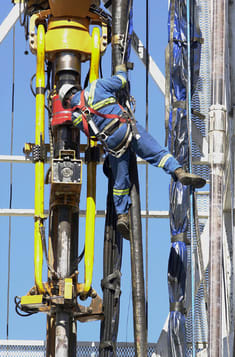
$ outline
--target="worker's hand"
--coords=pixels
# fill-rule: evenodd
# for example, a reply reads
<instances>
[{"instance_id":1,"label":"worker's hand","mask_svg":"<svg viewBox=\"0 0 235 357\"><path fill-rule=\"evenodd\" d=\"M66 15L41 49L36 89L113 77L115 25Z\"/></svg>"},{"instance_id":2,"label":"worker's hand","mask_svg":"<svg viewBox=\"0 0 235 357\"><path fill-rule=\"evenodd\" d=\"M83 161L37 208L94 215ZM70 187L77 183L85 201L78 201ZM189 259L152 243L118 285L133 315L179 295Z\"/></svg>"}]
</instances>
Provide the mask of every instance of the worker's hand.
<instances>
[{"instance_id":1,"label":"worker's hand","mask_svg":"<svg viewBox=\"0 0 235 357\"><path fill-rule=\"evenodd\" d=\"M115 75L116 73L121 71L126 72L127 70L126 64L122 64L115 66L114 73Z\"/></svg>"}]
</instances>

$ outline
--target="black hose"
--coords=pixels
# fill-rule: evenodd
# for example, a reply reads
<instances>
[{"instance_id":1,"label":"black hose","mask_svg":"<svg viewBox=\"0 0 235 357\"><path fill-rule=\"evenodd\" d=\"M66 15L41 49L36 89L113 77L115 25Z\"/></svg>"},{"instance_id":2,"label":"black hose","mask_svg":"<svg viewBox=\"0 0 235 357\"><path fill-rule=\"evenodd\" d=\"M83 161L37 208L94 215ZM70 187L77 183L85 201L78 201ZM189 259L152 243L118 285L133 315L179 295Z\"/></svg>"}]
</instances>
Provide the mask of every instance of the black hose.
<instances>
[{"instance_id":1,"label":"black hose","mask_svg":"<svg viewBox=\"0 0 235 357\"><path fill-rule=\"evenodd\" d=\"M120 288L119 273L121 268L122 254L122 244L123 242L116 230L116 214L113 199L113 179L110 168L108 167L107 158L104 165L105 174L109 177L107 203L107 210L105 224L104 246L103 263L103 275L104 277L102 281L104 314L104 319L101 324L100 337L100 351L99 356L102 357L116 356L116 343L118 331L119 315L120 297L117 293L117 290L113 290L109 287L112 287L115 289ZM110 277L114 277L113 281Z\"/></svg>"},{"instance_id":2,"label":"black hose","mask_svg":"<svg viewBox=\"0 0 235 357\"><path fill-rule=\"evenodd\" d=\"M123 63L125 44L126 38L128 21L129 13L129 0L117 0L112 2L112 38L114 39L112 47L112 58L113 70L117 64L118 65L119 65ZM118 42L117 37L119 37L119 41Z\"/></svg>"},{"instance_id":3,"label":"black hose","mask_svg":"<svg viewBox=\"0 0 235 357\"><path fill-rule=\"evenodd\" d=\"M139 192L139 187L137 166L135 153L131 152L130 161L130 178L132 186L130 195L132 204L130 209L131 215L131 230L130 235L131 257L132 279L132 289L133 305L134 325L135 347L135 357L147 357L147 333L146 328L145 295L144 275L143 260L142 232L141 221L140 199Z\"/></svg>"},{"instance_id":4,"label":"black hose","mask_svg":"<svg viewBox=\"0 0 235 357\"><path fill-rule=\"evenodd\" d=\"M34 311L30 310L24 313L24 314L19 311L21 310L22 312L22 306L21 308L20 301L21 303L20 297L16 296L15 296L14 300L15 304L15 310L18 315L22 317L28 317L38 312L39 311Z\"/></svg>"}]
</instances>

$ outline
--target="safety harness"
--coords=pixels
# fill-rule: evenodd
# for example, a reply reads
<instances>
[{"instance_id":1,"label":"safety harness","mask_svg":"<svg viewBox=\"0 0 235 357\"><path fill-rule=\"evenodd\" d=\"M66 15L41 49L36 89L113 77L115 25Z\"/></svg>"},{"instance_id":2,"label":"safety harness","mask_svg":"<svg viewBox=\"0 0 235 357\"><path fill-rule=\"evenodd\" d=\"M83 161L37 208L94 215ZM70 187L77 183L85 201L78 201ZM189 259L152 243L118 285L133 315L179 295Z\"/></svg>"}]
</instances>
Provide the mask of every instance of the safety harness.
<instances>
[{"instance_id":1,"label":"safety harness","mask_svg":"<svg viewBox=\"0 0 235 357\"><path fill-rule=\"evenodd\" d=\"M90 135L89 128L90 127L94 134L97 140L99 140L104 146L107 151L112 155L118 158L122 156L127 149L132 139L133 133L132 129L135 124L133 119L123 107L119 103L119 105L122 110L122 115L112 114L104 114L87 105L85 99L84 90L82 90L80 97L80 104L75 106L72 109L73 113L76 117L76 109L79 109L79 114L77 111L77 118L80 114L82 117L82 121L85 134L89 139ZM108 147L107 142L108 137L112 135L117 129L121 127L124 123L127 124L127 129L123 139L122 140L119 145L112 149ZM93 119L93 115L96 115L106 119L112 119L101 131L98 129ZM105 101L99 109L105 106L114 103L109 103L105 104Z\"/></svg>"}]
</instances>

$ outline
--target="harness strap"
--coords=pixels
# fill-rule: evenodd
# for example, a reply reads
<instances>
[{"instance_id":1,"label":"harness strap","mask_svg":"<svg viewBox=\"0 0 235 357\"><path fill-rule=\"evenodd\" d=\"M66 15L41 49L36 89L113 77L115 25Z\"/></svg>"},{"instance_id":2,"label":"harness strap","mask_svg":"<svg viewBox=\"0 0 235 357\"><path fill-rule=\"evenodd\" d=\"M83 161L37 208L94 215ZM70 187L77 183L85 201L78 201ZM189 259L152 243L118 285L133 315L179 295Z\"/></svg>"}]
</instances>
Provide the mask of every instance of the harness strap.
<instances>
[{"instance_id":1,"label":"harness strap","mask_svg":"<svg viewBox=\"0 0 235 357\"><path fill-rule=\"evenodd\" d=\"M90 136L88 124L86 116L82 109L85 109L86 108L84 94L84 89L81 93L80 100L81 98L81 105L82 115L82 119L84 131L87 137L89 138Z\"/></svg>"},{"instance_id":2,"label":"harness strap","mask_svg":"<svg viewBox=\"0 0 235 357\"><path fill-rule=\"evenodd\" d=\"M85 134L89 137L90 136L89 132L88 123L87 117L88 113L94 114L101 117L105 119L119 119L121 123L125 123L127 122L129 118L125 118L119 115L115 114L104 114L86 105L85 100L84 94L84 90L81 91L80 101L80 105L77 105L72 108L72 111L76 109L80 109L82 113L82 121ZM123 111L124 111L123 107L120 105L119 105L122 110ZM87 110L87 114L86 112Z\"/></svg>"},{"instance_id":3,"label":"harness strap","mask_svg":"<svg viewBox=\"0 0 235 357\"><path fill-rule=\"evenodd\" d=\"M95 135L97 139L101 141L101 142L112 155L116 157L120 157L124 153L128 147L132 138L132 133L133 127L132 120L128 114L120 104L119 105L122 111L122 115L112 114L104 114L86 105L85 101L84 90L82 90L80 98L80 104L73 107L72 111L79 109L81 112L83 127L85 133L88 138L90 137L89 126L90 126ZM106 141L108 136L112 135L113 132L120 127L123 123L127 123L127 129L123 139L119 145L113 149L108 148ZM96 125L92 119L91 114L99 116L106 119L112 119L112 121L104 127L100 132Z\"/></svg>"}]
</instances>

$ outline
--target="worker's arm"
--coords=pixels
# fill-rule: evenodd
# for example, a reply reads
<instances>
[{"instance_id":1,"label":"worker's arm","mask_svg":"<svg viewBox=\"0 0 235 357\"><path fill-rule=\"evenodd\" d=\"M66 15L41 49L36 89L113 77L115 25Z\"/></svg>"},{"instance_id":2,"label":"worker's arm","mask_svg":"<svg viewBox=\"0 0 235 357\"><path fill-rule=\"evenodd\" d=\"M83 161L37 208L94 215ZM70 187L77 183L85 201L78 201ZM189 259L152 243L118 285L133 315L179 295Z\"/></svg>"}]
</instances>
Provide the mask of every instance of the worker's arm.
<instances>
[{"instance_id":1,"label":"worker's arm","mask_svg":"<svg viewBox=\"0 0 235 357\"><path fill-rule=\"evenodd\" d=\"M94 95L96 102L102 100L111 96L115 96L117 91L126 86L127 80L127 74L125 65L120 65L115 67L115 73L112 77L100 79L93 81L85 90L85 97L88 103L88 105L92 105L94 102ZM80 99L80 90L71 99L71 106L73 107L79 103Z\"/></svg>"},{"instance_id":2,"label":"worker's arm","mask_svg":"<svg viewBox=\"0 0 235 357\"><path fill-rule=\"evenodd\" d=\"M104 88L104 90L111 92L115 92L122 88L124 88L127 82L127 75L126 66L124 65L120 65L115 67L115 74L111 77L98 80L100 85Z\"/></svg>"}]
</instances>

